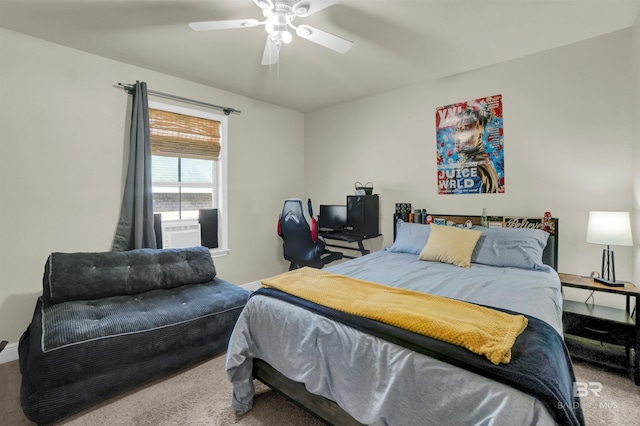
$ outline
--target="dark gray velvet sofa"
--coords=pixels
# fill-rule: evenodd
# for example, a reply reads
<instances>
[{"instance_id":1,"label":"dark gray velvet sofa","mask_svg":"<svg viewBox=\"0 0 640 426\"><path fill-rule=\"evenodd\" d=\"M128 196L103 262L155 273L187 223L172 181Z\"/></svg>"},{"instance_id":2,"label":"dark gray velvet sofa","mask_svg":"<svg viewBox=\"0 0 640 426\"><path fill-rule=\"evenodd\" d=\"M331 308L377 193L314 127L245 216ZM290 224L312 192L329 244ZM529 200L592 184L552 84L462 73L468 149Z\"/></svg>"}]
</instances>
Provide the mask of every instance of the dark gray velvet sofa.
<instances>
[{"instance_id":1,"label":"dark gray velvet sofa","mask_svg":"<svg viewBox=\"0 0 640 426\"><path fill-rule=\"evenodd\" d=\"M24 413L30 420L40 424L50 424L102 400L210 357L226 350L232 329L250 293L217 277L215 267L208 249L203 246L183 249L142 249L123 252L88 253L52 253L46 263L43 284L43 295L38 299L32 321L20 340L19 347L20 368L22 373L21 402Z\"/></svg>"}]
</instances>

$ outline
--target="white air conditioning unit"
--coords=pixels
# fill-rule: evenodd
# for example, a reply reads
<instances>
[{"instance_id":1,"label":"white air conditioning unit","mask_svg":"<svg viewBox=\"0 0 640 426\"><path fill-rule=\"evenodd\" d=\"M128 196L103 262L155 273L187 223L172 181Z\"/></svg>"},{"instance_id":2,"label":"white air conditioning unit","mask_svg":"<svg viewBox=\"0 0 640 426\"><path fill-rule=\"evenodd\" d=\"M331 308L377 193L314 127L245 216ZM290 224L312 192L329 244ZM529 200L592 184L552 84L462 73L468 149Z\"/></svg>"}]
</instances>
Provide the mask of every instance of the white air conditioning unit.
<instances>
[{"instance_id":1,"label":"white air conditioning unit","mask_svg":"<svg viewBox=\"0 0 640 426\"><path fill-rule=\"evenodd\" d=\"M162 240L163 248L181 248L199 246L201 245L201 236L200 225L199 223L187 224L174 224L168 223L162 225Z\"/></svg>"}]
</instances>

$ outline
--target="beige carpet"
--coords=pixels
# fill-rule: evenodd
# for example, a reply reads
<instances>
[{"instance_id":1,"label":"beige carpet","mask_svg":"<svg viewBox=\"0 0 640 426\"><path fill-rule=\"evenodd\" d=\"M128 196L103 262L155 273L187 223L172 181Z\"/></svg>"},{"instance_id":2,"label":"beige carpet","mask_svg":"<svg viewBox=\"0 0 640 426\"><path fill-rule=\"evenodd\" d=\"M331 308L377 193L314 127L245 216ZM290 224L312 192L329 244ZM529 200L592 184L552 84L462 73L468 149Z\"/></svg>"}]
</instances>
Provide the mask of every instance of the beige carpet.
<instances>
[{"instance_id":1,"label":"beige carpet","mask_svg":"<svg viewBox=\"0 0 640 426\"><path fill-rule=\"evenodd\" d=\"M587 425L620 426L637 426L640 422L640 386L636 386L630 377L622 377L616 374L602 370L586 363L574 362L574 371L578 382L586 383L581 392L588 391L588 396L580 398ZM597 397L593 392L598 390L598 383L602 384L602 389Z\"/></svg>"},{"instance_id":2,"label":"beige carpet","mask_svg":"<svg viewBox=\"0 0 640 426\"><path fill-rule=\"evenodd\" d=\"M231 425L250 426L285 425L300 425L319 426L325 424L260 383L256 381L256 396L253 409L244 416L237 416L231 406L231 386L224 371L225 355L223 354L161 380L156 381L110 399L61 421L58 425L74 426L123 425L155 426L192 425L222 426ZM20 377L18 361L0 364L0 425L34 425L23 415L19 401Z\"/></svg>"},{"instance_id":3,"label":"beige carpet","mask_svg":"<svg viewBox=\"0 0 640 426\"><path fill-rule=\"evenodd\" d=\"M174 375L113 398L62 421L60 425L76 426L117 425L213 425L217 426L234 425L248 426L295 425L319 426L324 424L257 381L256 386L258 393L252 410L244 416L237 416L232 409L230 402L231 388L224 370L225 356L221 355ZM591 391L589 396L582 399L587 425L636 426L640 417L640 387L636 387L630 379L600 370L587 364L576 363L575 370L579 382L602 382L602 390L597 398ZM16 426L33 424L26 419L22 413L19 402L20 375L17 361L0 364L0 424Z\"/></svg>"}]
</instances>

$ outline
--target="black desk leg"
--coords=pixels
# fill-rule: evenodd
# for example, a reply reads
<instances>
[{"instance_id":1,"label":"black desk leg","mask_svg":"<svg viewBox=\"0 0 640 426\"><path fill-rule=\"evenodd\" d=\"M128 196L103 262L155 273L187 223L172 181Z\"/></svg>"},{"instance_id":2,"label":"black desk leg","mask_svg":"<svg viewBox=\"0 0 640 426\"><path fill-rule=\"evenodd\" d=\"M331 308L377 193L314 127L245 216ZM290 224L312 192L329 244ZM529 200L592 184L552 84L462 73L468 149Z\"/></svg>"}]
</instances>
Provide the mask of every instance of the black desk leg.
<instances>
[{"instance_id":1,"label":"black desk leg","mask_svg":"<svg viewBox=\"0 0 640 426\"><path fill-rule=\"evenodd\" d=\"M363 256L369 254L369 250L365 249L363 242L363 240L359 240L358 243L359 249L361 253Z\"/></svg>"}]
</instances>

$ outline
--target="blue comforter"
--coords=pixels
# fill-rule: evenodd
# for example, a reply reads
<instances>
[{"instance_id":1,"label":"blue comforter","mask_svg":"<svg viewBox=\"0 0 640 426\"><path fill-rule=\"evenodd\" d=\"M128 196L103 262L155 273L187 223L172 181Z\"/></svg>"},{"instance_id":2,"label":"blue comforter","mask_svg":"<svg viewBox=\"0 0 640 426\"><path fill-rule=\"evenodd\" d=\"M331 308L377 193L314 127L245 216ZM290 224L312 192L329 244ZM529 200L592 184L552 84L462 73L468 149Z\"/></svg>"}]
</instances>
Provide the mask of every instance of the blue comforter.
<instances>
[{"instance_id":1,"label":"blue comforter","mask_svg":"<svg viewBox=\"0 0 640 426\"><path fill-rule=\"evenodd\" d=\"M251 296L267 296L277 298L369 334L376 336L398 345L509 385L539 399L547 408L558 423L564 425L584 425L585 421L578 396L573 397L573 385L575 381L570 356L560 336L549 325L534 317L528 317L528 326L516 340L512 350L512 358L509 364L495 365L482 356L461 347L376 321L332 309L271 288L262 288Z\"/></svg>"}]
</instances>

